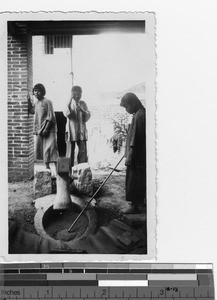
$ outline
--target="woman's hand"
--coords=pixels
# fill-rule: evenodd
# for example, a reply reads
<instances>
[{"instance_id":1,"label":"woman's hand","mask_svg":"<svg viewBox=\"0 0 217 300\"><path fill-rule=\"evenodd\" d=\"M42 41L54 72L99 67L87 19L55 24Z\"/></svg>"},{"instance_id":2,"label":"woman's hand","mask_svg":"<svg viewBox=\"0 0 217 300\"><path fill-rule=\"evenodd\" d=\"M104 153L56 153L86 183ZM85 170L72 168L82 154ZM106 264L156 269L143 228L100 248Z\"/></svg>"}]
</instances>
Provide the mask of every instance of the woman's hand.
<instances>
[{"instance_id":1,"label":"woman's hand","mask_svg":"<svg viewBox=\"0 0 217 300\"><path fill-rule=\"evenodd\" d=\"M126 156L125 165L127 166L131 166L132 165L133 157L133 148L131 148L129 152L127 158Z\"/></svg>"},{"instance_id":2,"label":"woman's hand","mask_svg":"<svg viewBox=\"0 0 217 300\"><path fill-rule=\"evenodd\" d=\"M44 129L41 133L40 131L40 135L43 137L45 137L49 136L49 131L45 130Z\"/></svg>"},{"instance_id":3,"label":"woman's hand","mask_svg":"<svg viewBox=\"0 0 217 300\"><path fill-rule=\"evenodd\" d=\"M77 111L81 111L81 112L85 113L85 111L81 106L79 102L78 101L76 107Z\"/></svg>"},{"instance_id":4,"label":"woman's hand","mask_svg":"<svg viewBox=\"0 0 217 300\"><path fill-rule=\"evenodd\" d=\"M132 163L132 159L129 157L127 157L125 161L125 166L131 166Z\"/></svg>"},{"instance_id":5,"label":"woman's hand","mask_svg":"<svg viewBox=\"0 0 217 300\"><path fill-rule=\"evenodd\" d=\"M28 113L33 114L35 113L34 108L34 103L32 94L31 94L29 91L27 95L28 107Z\"/></svg>"}]
</instances>

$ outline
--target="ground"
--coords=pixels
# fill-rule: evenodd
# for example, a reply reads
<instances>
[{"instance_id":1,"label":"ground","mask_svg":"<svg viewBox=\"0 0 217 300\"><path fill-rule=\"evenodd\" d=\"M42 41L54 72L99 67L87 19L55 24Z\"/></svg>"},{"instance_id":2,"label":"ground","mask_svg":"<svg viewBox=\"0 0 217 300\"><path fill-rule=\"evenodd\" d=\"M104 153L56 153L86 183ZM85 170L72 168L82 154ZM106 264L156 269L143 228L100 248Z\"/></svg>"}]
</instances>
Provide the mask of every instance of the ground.
<instances>
[{"instance_id":1,"label":"ground","mask_svg":"<svg viewBox=\"0 0 217 300\"><path fill-rule=\"evenodd\" d=\"M36 212L34 205L33 180L29 181L25 181L9 183L9 218L17 222L20 227L26 231L32 233L37 234L34 225L34 216ZM118 208L124 205L125 194L124 187L125 174L121 173L112 175L98 193L95 198L98 204L95 208L98 218L98 226L106 226L114 217L121 218L121 213ZM109 171L105 172L99 171L101 172L94 172L94 189L96 190L106 177Z\"/></svg>"},{"instance_id":2,"label":"ground","mask_svg":"<svg viewBox=\"0 0 217 300\"><path fill-rule=\"evenodd\" d=\"M129 216L122 213L123 208L125 208L129 205L125 200L125 170L120 172L114 172L108 180L95 196L92 202L97 216L97 229L108 226L112 220L116 219L128 225L133 225L134 228L144 234L144 228L140 225L144 223L144 214L139 217L131 219ZM39 236L34 225L34 217L36 213L33 184L34 184L33 180L27 181L9 183L9 199L8 203L9 209L9 219L16 222L20 229L24 230L26 232ZM93 171L93 188L95 192L111 171L110 168L106 170Z\"/></svg>"},{"instance_id":3,"label":"ground","mask_svg":"<svg viewBox=\"0 0 217 300\"><path fill-rule=\"evenodd\" d=\"M37 234L34 225L34 218L36 211L33 200L34 199L33 186L33 180L29 181L25 181L9 183L9 187L8 210L9 218L17 223L19 227L28 232L32 233Z\"/></svg>"}]
</instances>

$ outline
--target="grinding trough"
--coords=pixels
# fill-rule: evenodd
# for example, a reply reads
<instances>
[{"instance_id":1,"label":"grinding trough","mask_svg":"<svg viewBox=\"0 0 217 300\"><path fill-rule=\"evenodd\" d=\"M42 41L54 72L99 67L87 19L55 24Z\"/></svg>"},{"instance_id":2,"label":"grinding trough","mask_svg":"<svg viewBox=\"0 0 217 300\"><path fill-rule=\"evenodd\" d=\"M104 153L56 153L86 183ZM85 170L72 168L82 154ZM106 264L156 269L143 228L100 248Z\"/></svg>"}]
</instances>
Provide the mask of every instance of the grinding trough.
<instances>
[{"instance_id":1,"label":"grinding trough","mask_svg":"<svg viewBox=\"0 0 217 300\"><path fill-rule=\"evenodd\" d=\"M87 237L95 232L96 229L97 219L96 213L90 203L101 188L109 178L123 158L123 156L121 159L108 175L94 194L90 199L87 197L77 197L69 194L69 184L70 162L69 158L63 157L57 159L57 195L50 195L37 199L35 205L38 210L35 216L35 227L39 235L50 240L55 248L60 250L66 248L73 250L86 250L85 240L87 243Z\"/></svg>"},{"instance_id":2,"label":"grinding trough","mask_svg":"<svg viewBox=\"0 0 217 300\"><path fill-rule=\"evenodd\" d=\"M91 205L85 211L71 232L69 234L68 229L75 219L79 213L87 203L88 197L83 197L71 196L72 205L71 209L65 210L54 210L53 207L54 200L56 195L52 194L36 199L35 204L37 211L34 221L36 230L40 236L48 239L52 242L54 249L62 249L66 248L75 250L78 249L85 249L85 241L89 235L94 233L96 229L97 218L95 211Z\"/></svg>"}]
</instances>

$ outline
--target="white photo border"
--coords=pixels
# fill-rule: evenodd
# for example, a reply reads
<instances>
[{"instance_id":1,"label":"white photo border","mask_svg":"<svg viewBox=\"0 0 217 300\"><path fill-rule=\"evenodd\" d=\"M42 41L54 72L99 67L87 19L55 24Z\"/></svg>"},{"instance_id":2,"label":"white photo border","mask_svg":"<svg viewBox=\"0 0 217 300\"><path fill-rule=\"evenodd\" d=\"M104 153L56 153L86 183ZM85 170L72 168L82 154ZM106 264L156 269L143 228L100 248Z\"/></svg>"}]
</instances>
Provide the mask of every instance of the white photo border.
<instances>
[{"instance_id":1,"label":"white photo border","mask_svg":"<svg viewBox=\"0 0 217 300\"><path fill-rule=\"evenodd\" d=\"M147 223L147 255L128 255L84 254L12 254L8 254L8 190L7 157L7 146L1 152L1 178L4 188L2 196L0 216L0 261L6 262L71 262L140 262L156 260L156 227L157 223L156 218L156 172L155 119L156 104L155 100L156 94L156 63L155 40L155 29L156 21L154 12L95 12L91 11L87 12L68 12L53 11L49 12L10 12L0 14L0 35L1 39L0 58L1 98L2 108L4 117L1 120L1 130L3 130L3 144L7 145L7 23L9 21L28 21L32 20L36 21L57 20L138 20L146 20L146 32L153 37L153 55L155 55L155 64L153 67L153 99L147 99L146 103L147 133Z\"/></svg>"}]
</instances>

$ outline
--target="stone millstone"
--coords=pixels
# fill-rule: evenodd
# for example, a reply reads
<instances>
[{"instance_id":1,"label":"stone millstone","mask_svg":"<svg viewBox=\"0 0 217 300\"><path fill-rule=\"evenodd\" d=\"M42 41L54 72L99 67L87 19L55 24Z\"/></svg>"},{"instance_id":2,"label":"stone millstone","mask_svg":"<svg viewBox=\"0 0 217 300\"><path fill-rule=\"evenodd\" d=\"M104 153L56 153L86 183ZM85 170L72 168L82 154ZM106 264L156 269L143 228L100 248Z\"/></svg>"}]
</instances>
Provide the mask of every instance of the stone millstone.
<instances>
[{"instance_id":1,"label":"stone millstone","mask_svg":"<svg viewBox=\"0 0 217 300\"><path fill-rule=\"evenodd\" d=\"M89 195L93 193L92 173L88 163L82 163L72 167L72 176L74 180L73 183L78 192L82 194L86 194Z\"/></svg>"},{"instance_id":2,"label":"stone millstone","mask_svg":"<svg viewBox=\"0 0 217 300\"><path fill-rule=\"evenodd\" d=\"M52 186L51 171L47 170L48 171L36 171L34 178L34 198L37 198L42 197L48 195L52 193Z\"/></svg>"}]
</instances>

